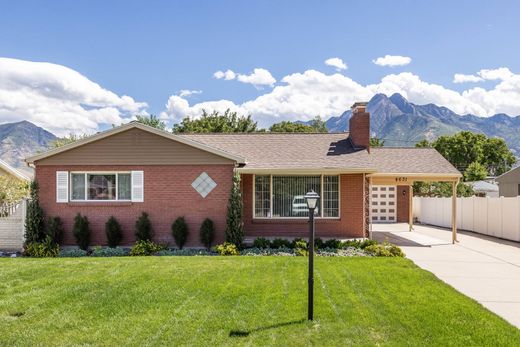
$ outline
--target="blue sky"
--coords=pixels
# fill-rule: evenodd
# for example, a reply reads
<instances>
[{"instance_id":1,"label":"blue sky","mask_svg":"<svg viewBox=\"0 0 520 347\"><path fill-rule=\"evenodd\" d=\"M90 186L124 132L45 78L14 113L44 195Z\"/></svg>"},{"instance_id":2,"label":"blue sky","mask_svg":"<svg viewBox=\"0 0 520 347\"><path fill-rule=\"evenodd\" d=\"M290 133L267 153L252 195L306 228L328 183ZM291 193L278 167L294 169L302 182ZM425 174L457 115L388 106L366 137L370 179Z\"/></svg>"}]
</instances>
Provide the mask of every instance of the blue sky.
<instances>
[{"instance_id":1,"label":"blue sky","mask_svg":"<svg viewBox=\"0 0 520 347\"><path fill-rule=\"evenodd\" d=\"M143 111L163 115L177 121L182 112L198 112L197 104L217 100L228 100L245 112L256 113L266 124L276 120L300 117L301 109L267 109L274 103L267 99L265 104L243 105L288 83L281 80L286 76L315 70L327 76L338 73L364 87L379 84L385 76L409 73L430 85L437 85L459 94L476 87L490 91L507 78L481 78L477 73L483 69L491 70L503 67L514 73L520 72L520 29L517 20L520 16L520 2L514 1L472 1L175 1L13 1L3 5L0 14L0 57L30 62L47 62L71 69L118 96L128 95L136 101L146 103L147 107L137 106L119 110L123 118L138 108ZM510 102L490 106L491 94L471 96L471 106L455 96L440 97L430 89L406 95L411 101L442 103L462 113L472 112L484 116L497 112L520 113L520 106ZM257 86L240 82L238 77L229 81L214 78L214 72L230 69L237 74L250 75L256 67L267 70L276 80L276 84ZM347 88L345 92L353 96L339 105L312 105L309 112L330 116L353 99L367 95ZM203 92L184 97L189 103L189 108L165 111L168 99L182 90L195 90ZM403 66L380 66L373 63L374 59L387 55L410 57L412 62ZM303 78L307 91L312 92L312 83L319 85L318 97L328 82L322 75ZM474 83L453 83L455 73L477 76L482 81ZM339 57L349 68L339 71L324 64L325 59ZM0 121L13 121L17 116L8 115L0 97ZM408 94L406 88L417 89L411 82L403 82L396 90ZM83 125L92 128L92 123L105 124L98 114ZM114 107L108 101L106 105L90 105L85 101L78 103L88 110L93 107ZM369 90L392 91L391 82ZM42 118L41 124L52 123L52 117L39 114ZM291 91L284 91L279 98L292 99ZM27 113L29 119L38 121L37 116ZM345 81L340 81L334 86L341 87ZM67 130L75 130L72 125L66 125ZM302 99L299 93L292 102Z\"/></svg>"}]
</instances>

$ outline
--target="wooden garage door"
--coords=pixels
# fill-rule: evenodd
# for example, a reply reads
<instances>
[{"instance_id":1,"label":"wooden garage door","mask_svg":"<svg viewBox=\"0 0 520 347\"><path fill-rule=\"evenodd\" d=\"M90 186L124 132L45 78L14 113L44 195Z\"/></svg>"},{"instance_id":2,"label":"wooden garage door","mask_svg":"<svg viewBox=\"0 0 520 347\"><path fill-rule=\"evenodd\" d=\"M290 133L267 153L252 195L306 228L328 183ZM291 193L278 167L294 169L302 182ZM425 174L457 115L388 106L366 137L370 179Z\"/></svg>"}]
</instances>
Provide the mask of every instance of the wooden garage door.
<instances>
[{"instance_id":1,"label":"wooden garage door","mask_svg":"<svg viewBox=\"0 0 520 347\"><path fill-rule=\"evenodd\" d=\"M371 195L371 218L373 223L396 223L396 186L373 185Z\"/></svg>"}]
</instances>

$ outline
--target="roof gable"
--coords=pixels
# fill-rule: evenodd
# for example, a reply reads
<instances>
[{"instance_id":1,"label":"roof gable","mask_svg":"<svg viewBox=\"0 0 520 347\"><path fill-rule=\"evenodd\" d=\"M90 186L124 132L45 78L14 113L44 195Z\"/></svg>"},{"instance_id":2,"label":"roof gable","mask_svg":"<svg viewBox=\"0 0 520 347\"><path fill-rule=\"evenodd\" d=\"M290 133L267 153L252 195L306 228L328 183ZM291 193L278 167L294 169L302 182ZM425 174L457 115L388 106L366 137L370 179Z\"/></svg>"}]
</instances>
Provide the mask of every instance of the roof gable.
<instances>
[{"instance_id":1,"label":"roof gable","mask_svg":"<svg viewBox=\"0 0 520 347\"><path fill-rule=\"evenodd\" d=\"M169 153L168 148L173 144L178 144L187 151L186 159L192 158L192 160L187 160L187 163L192 163L198 159L202 159L201 152L227 160L239 163L244 163L245 159L241 157L207 145L164 131L136 122L132 122L121 126L105 131L59 148L48 151L44 153L27 158L25 162L32 164L36 162L49 164L57 162L57 157L67 157L76 164L87 163L81 161L90 155L87 147L100 147L96 143L103 141L108 142L114 151L121 154L120 160L109 162L112 164L137 164L137 162L125 162L125 151L134 159L139 151L147 149L155 151ZM142 132L147 135L147 139L139 141L138 139L121 138L135 132ZM104 152L101 148L95 148L102 150L95 153L97 158L103 158ZM126 145L130 145L134 149L126 148L114 148L118 146L120 147ZM103 159L96 163L102 165ZM71 159L75 155L77 156L75 160ZM115 139L121 140L119 144ZM143 163L147 163L146 159Z\"/></svg>"}]
</instances>

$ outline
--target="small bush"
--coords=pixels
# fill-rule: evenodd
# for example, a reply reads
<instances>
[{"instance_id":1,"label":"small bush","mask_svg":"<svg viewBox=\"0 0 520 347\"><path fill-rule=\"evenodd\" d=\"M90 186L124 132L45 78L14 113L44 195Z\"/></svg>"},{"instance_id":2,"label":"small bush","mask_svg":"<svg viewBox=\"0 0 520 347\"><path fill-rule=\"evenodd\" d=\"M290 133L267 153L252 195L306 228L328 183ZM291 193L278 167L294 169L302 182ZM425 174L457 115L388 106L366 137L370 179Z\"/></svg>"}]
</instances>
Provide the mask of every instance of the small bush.
<instances>
[{"instance_id":1,"label":"small bush","mask_svg":"<svg viewBox=\"0 0 520 347\"><path fill-rule=\"evenodd\" d=\"M136 244L131 248L130 255L131 256L149 256L157 253L167 248L166 247L166 246L161 244L157 244L149 240L140 240L136 242Z\"/></svg>"},{"instance_id":2,"label":"small bush","mask_svg":"<svg viewBox=\"0 0 520 347\"><path fill-rule=\"evenodd\" d=\"M60 250L58 245L52 241L52 240L48 235L43 242L31 242L26 244L24 254L25 256L42 258L40 257L58 257Z\"/></svg>"},{"instance_id":3,"label":"small bush","mask_svg":"<svg viewBox=\"0 0 520 347\"><path fill-rule=\"evenodd\" d=\"M324 248L337 249L341 247L341 241L340 241L336 239L330 239L324 242Z\"/></svg>"},{"instance_id":4,"label":"small bush","mask_svg":"<svg viewBox=\"0 0 520 347\"><path fill-rule=\"evenodd\" d=\"M364 248L364 251L368 254L379 257L404 257L404 253L402 251L399 247L386 242L383 244L375 244L369 245Z\"/></svg>"},{"instance_id":5,"label":"small bush","mask_svg":"<svg viewBox=\"0 0 520 347\"><path fill-rule=\"evenodd\" d=\"M209 250L214 239L215 231L215 229L214 224L212 220L208 218L206 218L203 222L200 228L200 239L201 243L205 246L207 250Z\"/></svg>"},{"instance_id":6,"label":"small bush","mask_svg":"<svg viewBox=\"0 0 520 347\"><path fill-rule=\"evenodd\" d=\"M89 222L86 216L82 216L79 212L75 217L73 229L73 234L80 249L87 250L90 242L90 231Z\"/></svg>"},{"instance_id":7,"label":"small bush","mask_svg":"<svg viewBox=\"0 0 520 347\"><path fill-rule=\"evenodd\" d=\"M361 242L360 240L348 240L341 242L340 247L340 248L345 249L350 247L353 248L360 248Z\"/></svg>"},{"instance_id":8,"label":"small bush","mask_svg":"<svg viewBox=\"0 0 520 347\"><path fill-rule=\"evenodd\" d=\"M51 238L52 242L55 244L60 244L62 241L63 236L64 232L63 224L60 218L60 217L55 216L57 217L49 217L47 224L46 232L47 236Z\"/></svg>"},{"instance_id":9,"label":"small bush","mask_svg":"<svg viewBox=\"0 0 520 347\"><path fill-rule=\"evenodd\" d=\"M142 212L141 216L138 219L135 224L135 236L138 241L151 241L153 238L153 230L149 216L146 212Z\"/></svg>"},{"instance_id":10,"label":"small bush","mask_svg":"<svg viewBox=\"0 0 520 347\"><path fill-rule=\"evenodd\" d=\"M365 239L360 243L359 248L364 249L369 246L376 245L378 245L378 242L375 240Z\"/></svg>"},{"instance_id":11,"label":"small bush","mask_svg":"<svg viewBox=\"0 0 520 347\"><path fill-rule=\"evenodd\" d=\"M121 243L123 235L122 234L122 229L119 223L115 217L111 216L108 220L105 225L105 234L106 232L108 246L111 248L115 248Z\"/></svg>"},{"instance_id":12,"label":"small bush","mask_svg":"<svg viewBox=\"0 0 520 347\"><path fill-rule=\"evenodd\" d=\"M278 239L274 239L271 243L271 248L293 248L293 244L288 240L287 239L283 239L277 238Z\"/></svg>"},{"instance_id":13,"label":"small bush","mask_svg":"<svg viewBox=\"0 0 520 347\"><path fill-rule=\"evenodd\" d=\"M75 249L69 249L61 250L59 254L59 257L83 257L88 255L87 251L80 249Z\"/></svg>"},{"instance_id":14,"label":"small bush","mask_svg":"<svg viewBox=\"0 0 520 347\"><path fill-rule=\"evenodd\" d=\"M176 244L179 248L180 249L182 249L185 244L187 240L188 234L188 226L185 221L184 217L178 217L173 223L171 227L172 235L174 239Z\"/></svg>"},{"instance_id":15,"label":"small bush","mask_svg":"<svg viewBox=\"0 0 520 347\"><path fill-rule=\"evenodd\" d=\"M115 248L107 247L109 248L97 246L92 251L91 256L102 257L116 257L127 256L129 253L127 249L121 248L119 247Z\"/></svg>"},{"instance_id":16,"label":"small bush","mask_svg":"<svg viewBox=\"0 0 520 347\"><path fill-rule=\"evenodd\" d=\"M183 250L177 249L166 249L160 251L155 254L158 256L207 256L216 255L210 251L203 249L181 249Z\"/></svg>"},{"instance_id":17,"label":"small bush","mask_svg":"<svg viewBox=\"0 0 520 347\"><path fill-rule=\"evenodd\" d=\"M256 248L264 249L272 247L271 246L271 242L267 239L262 237L257 237L254 241L253 243L253 247Z\"/></svg>"},{"instance_id":18,"label":"small bush","mask_svg":"<svg viewBox=\"0 0 520 347\"><path fill-rule=\"evenodd\" d=\"M223 243L223 244L215 246L215 250L219 255L224 256L232 256L239 255L240 253L237 248L235 244L227 242Z\"/></svg>"},{"instance_id":19,"label":"small bush","mask_svg":"<svg viewBox=\"0 0 520 347\"><path fill-rule=\"evenodd\" d=\"M325 247L324 244L323 240L320 238L315 238L314 244L316 249L321 249Z\"/></svg>"},{"instance_id":20,"label":"small bush","mask_svg":"<svg viewBox=\"0 0 520 347\"><path fill-rule=\"evenodd\" d=\"M299 240L294 243L294 252L296 256L306 256L309 254L308 249L308 244L307 242L303 240Z\"/></svg>"}]
</instances>

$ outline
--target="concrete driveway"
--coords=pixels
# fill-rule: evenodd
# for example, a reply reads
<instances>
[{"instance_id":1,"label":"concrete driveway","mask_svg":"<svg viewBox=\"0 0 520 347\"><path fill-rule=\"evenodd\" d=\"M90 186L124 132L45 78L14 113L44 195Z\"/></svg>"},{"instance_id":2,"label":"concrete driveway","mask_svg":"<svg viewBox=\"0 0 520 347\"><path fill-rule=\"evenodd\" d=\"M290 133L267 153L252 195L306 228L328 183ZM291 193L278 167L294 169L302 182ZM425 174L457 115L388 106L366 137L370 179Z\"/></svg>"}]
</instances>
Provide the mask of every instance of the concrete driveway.
<instances>
[{"instance_id":1,"label":"concrete driveway","mask_svg":"<svg viewBox=\"0 0 520 347\"><path fill-rule=\"evenodd\" d=\"M408 224L374 224L372 229L374 238L380 241L386 240L401 246L407 257L420 267L433 273L440 279L447 283L462 293L474 299L520 329L520 243L502 240L469 232L459 232L458 237L459 243L452 245L451 240L451 230L423 225L414 225L414 231L408 233Z\"/></svg>"}]
</instances>

